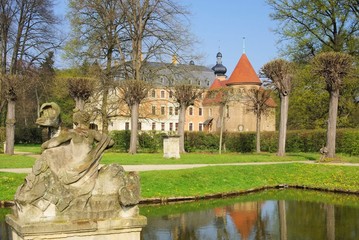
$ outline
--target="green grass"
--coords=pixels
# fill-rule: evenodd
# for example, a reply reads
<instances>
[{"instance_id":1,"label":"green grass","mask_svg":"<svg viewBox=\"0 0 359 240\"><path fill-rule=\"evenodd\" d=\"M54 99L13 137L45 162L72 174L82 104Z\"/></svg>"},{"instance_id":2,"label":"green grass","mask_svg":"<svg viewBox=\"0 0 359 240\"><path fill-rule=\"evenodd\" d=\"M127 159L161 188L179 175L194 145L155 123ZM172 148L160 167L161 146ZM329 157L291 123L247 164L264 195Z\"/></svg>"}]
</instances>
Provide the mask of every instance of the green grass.
<instances>
[{"instance_id":1,"label":"green grass","mask_svg":"<svg viewBox=\"0 0 359 240\"><path fill-rule=\"evenodd\" d=\"M161 197L198 196L209 194L239 191L266 186L271 186L280 184L299 185L328 189L340 189L354 191L359 191L359 167L342 166L338 166L318 164L308 164L293 163L287 164L247 166L221 166L169 171L160 171L140 172L142 195L143 198ZM17 187L23 182L24 174L0 173L0 200L12 200Z\"/></svg>"},{"instance_id":2,"label":"green grass","mask_svg":"<svg viewBox=\"0 0 359 240\"><path fill-rule=\"evenodd\" d=\"M180 159L167 159L163 158L163 154L157 153L153 154L147 153L143 153L132 155L125 153L116 153L108 152L105 153L101 162L105 164L112 163L118 163L122 165L130 165L153 164L204 164L227 163L255 162L270 162L293 161L299 161L314 160L319 159L319 154L311 153L301 153L289 154L284 157L279 157L274 153L265 153L257 154L226 153L221 155L214 153L191 153L181 154Z\"/></svg>"},{"instance_id":3,"label":"green grass","mask_svg":"<svg viewBox=\"0 0 359 240\"><path fill-rule=\"evenodd\" d=\"M31 168L33 165L35 161L35 158L33 157L21 155L10 155L0 154L0 168Z\"/></svg>"},{"instance_id":4,"label":"green grass","mask_svg":"<svg viewBox=\"0 0 359 240\"><path fill-rule=\"evenodd\" d=\"M160 171L140 172L142 191L142 196L146 198L155 197L184 196L202 196L208 194L246 190L266 186L271 186L280 184L297 185L304 185L310 187L315 187L329 189L340 189L354 191L359 191L359 167L331 166L319 164L304 164L295 163L291 164L262 165L252 166L233 166L211 167L171 171Z\"/></svg>"},{"instance_id":5,"label":"green grass","mask_svg":"<svg viewBox=\"0 0 359 240\"><path fill-rule=\"evenodd\" d=\"M16 152L26 152L36 154L41 154L41 145L39 144L18 144L14 146L15 153Z\"/></svg>"},{"instance_id":6,"label":"green grass","mask_svg":"<svg viewBox=\"0 0 359 240\"><path fill-rule=\"evenodd\" d=\"M0 200L12 200L16 191L16 190L24 181L26 174L7 173L1 172L0 173Z\"/></svg>"}]
</instances>

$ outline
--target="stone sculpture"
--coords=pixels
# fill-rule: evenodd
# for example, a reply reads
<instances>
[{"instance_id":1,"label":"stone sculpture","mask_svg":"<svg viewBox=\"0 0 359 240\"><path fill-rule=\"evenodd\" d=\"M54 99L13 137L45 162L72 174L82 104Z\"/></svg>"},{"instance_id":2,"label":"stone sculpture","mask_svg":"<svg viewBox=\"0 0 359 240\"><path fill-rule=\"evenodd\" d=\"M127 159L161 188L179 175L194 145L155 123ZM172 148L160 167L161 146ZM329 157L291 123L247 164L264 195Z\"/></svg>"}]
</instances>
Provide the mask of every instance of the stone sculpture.
<instances>
[{"instance_id":1,"label":"stone sculpture","mask_svg":"<svg viewBox=\"0 0 359 240\"><path fill-rule=\"evenodd\" d=\"M15 203L14 216L24 222L37 222L55 220L101 219L120 217L131 217L139 215L137 205L140 199L140 191L139 176L134 173L126 173L121 165L115 164L99 167L100 161L104 150L111 147L115 143L108 135L89 129L90 115L83 111L76 111L73 116L74 129L61 129L49 140L42 144L43 151L40 158L36 161L30 174L26 177L25 181L18 189L15 196ZM37 123L42 126L59 128L59 108L56 103L45 104Z\"/></svg>"}]
</instances>

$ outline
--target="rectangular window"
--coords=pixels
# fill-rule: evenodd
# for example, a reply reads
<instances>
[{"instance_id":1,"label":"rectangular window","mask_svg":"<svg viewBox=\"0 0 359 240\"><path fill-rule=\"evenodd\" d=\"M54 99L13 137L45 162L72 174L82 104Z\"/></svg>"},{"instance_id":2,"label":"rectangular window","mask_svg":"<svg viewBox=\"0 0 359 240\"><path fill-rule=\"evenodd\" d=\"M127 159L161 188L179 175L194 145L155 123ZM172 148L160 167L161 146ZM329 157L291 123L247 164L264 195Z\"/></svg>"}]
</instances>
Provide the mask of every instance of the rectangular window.
<instances>
[{"instance_id":1,"label":"rectangular window","mask_svg":"<svg viewBox=\"0 0 359 240\"><path fill-rule=\"evenodd\" d=\"M161 106L161 115L165 115L165 106Z\"/></svg>"},{"instance_id":2,"label":"rectangular window","mask_svg":"<svg viewBox=\"0 0 359 240\"><path fill-rule=\"evenodd\" d=\"M152 122L152 130L156 130L156 123L154 122Z\"/></svg>"},{"instance_id":3,"label":"rectangular window","mask_svg":"<svg viewBox=\"0 0 359 240\"><path fill-rule=\"evenodd\" d=\"M199 123L199 131L203 131L203 124L201 123Z\"/></svg>"},{"instance_id":4,"label":"rectangular window","mask_svg":"<svg viewBox=\"0 0 359 240\"><path fill-rule=\"evenodd\" d=\"M189 131L193 131L193 123L189 123Z\"/></svg>"},{"instance_id":5,"label":"rectangular window","mask_svg":"<svg viewBox=\"0 0 359 240\"><path fill-rule=\"evenodd\" d=\"M161 123L161 131L165 131L165 123Z\"/></svg>"},{"instance_id":6,"label":"rectangular window","mask_svg":"<svg viewBox=\"0 0 359 240\"><path fill-rule=\"evenodd\" d=\"M175 115L178 115L179 113L179 108L177 107L175 107Z\"/></svg>"},{"instance_id":7,"label":"rectangular window","mask_svg":"<svg viewBox=\"0 0 359 240\"><path fill-rule=\"evenodd\" d=\"M199 108L199 116L202 116L203 112L203 109L201 108Z\"/></svg>"},{"instance_id":8,"label":"rectangular window","mask_svg":"<svg viewBox=\"0 0 359 240\"><path fill-rule=\"evenodd\" d=\"M226 114L229 119L229 114L230 114L229 110L229 106L227 104L226 109Z\"/></svg>"},{"instance_id":9,"label":"rectangular window","mask_svg":"<svg viewBox=\"0 0 359 240\"><path fill-rule=\"evenodd\" d=\"M209 108L209 114L208 114L211 118L212 114L212 108Z\"/></svg>"},{"instance_id":10,"label":"rectangular window","mask_svg":"<svg viewBox=\"0 0 359 240\"><path fill-rule=\"evenodd\" d=\"M178 123L175 123L175 131L178 131Z\"/></svg>"},{"instance_id":11,"label":"rectangular window","mask_svg":"<svg viewBox=\"0 0 359 240\"><path fill-rule=\"evenodd\" d=\"M169 107L169 115L173 115L173 107Z\"/></svg>"},{"instance_id":12,"label":"rectangular window","mask_svg":"<svg viewBox=\"0 0 359 240\"><path fill-rule=\"evenodd\" d=\"M151 93L152 98L155 98L156 96L156 91L154 90L152 90Z\"/></svg>"},{"instance_id":13,"label":"rectangular window","mask_svg":"<svg viewBox=\"0 0 359 240\"><path fill-rule=\"evenodd\" d=\"M138 122L138 130L142 130L142 123L140 122Z\"/></svg>"},{"instance_id":14,"label":"rectangular window","mask_svg":"<svg viewBox=\"0 0 359 240\"><path fill-rule=\"evenodd\" d=\"M169 98L172 98L173 96L173 94L172 89L169 93Z\"/></svg>"},{"instance_id":15,"label":"rectangular window","mask_svg":"<svg viewBox=\"0 0 359 240\"><path fill-rule=\"evenodd\" d=\"M163 90L162 89L160 95L161 93L160 97L161 95L161 98L165 98L165 91Z\"/></svg>"},{"instance_id":16,"label":"rectangular window","mask_svg":"<svg viewBox=\"0 0 359 240\"><path fill-rule=\"evenodd\" d=\"M152 106L152 115L156 115L156 106Z\"/></svg>"},{"instance_id":17,"label":"rectangular window","mask_svg":"<svg viewBox=\"0 0 359 240\"><path fill-rule=\"evenodd\" d=\"M129 122L125 122L125 130L129 130Z\"/></svg>"},{"instance_id":18,"label":"rectangular window","mask_svg":"<svg viewBox=\"0 0 359 240\"><path fill-rule=\"evenodd\" d=\"M189 115L193 115L193 107L189 107Z\"/></svg>"},{"instance_id":19,"label":"rectangular window","mask_svg":"<svg viewBox=\"0 0 359 240\"><path fill-rule=\"evenodd\" d=\"M171 121L169 124L169 130L172 131L173 131L173 123Z\"/></svg>"}]
</instances>

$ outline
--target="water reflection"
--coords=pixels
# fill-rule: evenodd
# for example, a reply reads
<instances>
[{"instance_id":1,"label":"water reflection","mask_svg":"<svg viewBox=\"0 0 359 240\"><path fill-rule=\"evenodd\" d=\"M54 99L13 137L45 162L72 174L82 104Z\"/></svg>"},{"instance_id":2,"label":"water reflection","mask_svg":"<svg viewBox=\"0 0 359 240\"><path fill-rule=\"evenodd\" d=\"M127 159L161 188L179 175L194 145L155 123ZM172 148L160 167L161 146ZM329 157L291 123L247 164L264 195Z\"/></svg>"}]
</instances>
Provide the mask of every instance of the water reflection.
<instances>
[{"instance_id":1,"label":"water reflection","mask_svg":"<svg viewBox=\"0 0 359 240\"><path fill-rule=\"evenodd\" d=\"M156 239L161 240L174 239L172 240L187 239L239 239L244 240L251 239L255 240L264 239L278 239L283 240L300 239L321 240L325 239L330 240L338 239L342 240L359 239L359 208L355 206L345 206L314 202L283 200L265 200L267 201L244 202L240 202L225 206L210 209L157 216L148 216L148 225L143 229L142 238L144 240Z\"/></svg>"},{"instance_id":2,"label":"water reflection","mask_svg":"<svg viewBox=\"0 0 359 240\"><path fill-rule=\"evenodd\" d=\"M141 214L148 218L148 224L142 231L141 240L189 240L193 239L206 240L246 239L255 240L291 240L296 239L307 240L350 240L359 239L359 197L355 196L287 190L281 191L265 192L233 199L205 201L172 205L154 206L141 206ZM9 240L5 227L0 208L0 240ZM272 199L287 199L285 200L270 200Z\"/></svg>"}]
</instances>

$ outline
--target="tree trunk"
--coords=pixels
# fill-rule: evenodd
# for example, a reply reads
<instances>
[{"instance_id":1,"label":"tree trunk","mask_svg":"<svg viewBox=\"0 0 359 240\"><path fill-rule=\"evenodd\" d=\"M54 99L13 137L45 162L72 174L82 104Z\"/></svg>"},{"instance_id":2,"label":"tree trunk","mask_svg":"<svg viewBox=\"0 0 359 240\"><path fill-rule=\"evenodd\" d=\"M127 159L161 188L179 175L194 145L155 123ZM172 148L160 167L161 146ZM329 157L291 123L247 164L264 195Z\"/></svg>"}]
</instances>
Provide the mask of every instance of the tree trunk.
<instances>
[{"instance_id":1,"label":"tree trunk","mask_svg":"<svg viewBox=\"0 0 359 240\"><path fill-rule=\"evenodd\" d=\"M327 157L332 158L336 157L335 156L336 140L336 126L337 118L338 106L339 94L339 90L337 90L330 93L329 112L328 120L327 133L327 140L326 144L327 152Z\"/></svg>"},{"instance_id":2,"label":"tree trunk","mask_svg":"<svg viewBox=\"0 0 359 240\"><path fill-rule=\"evenodd\" d=\"M224 118L225 105L220 106L222 107L222 109L220 117L220 132L219 147L219 154L221 154L222 150L223 138Z\"/></svg>"},{"instance_id":3,"label":"tree trunk","mask_svg":"<svg viewBox=\"0 0 359 240\"><path fill-rule=\"evenodd\" d=\"M286 134L287 126L288 112L289 100L289 96L287 95L281 95L281 103L280 116L280 120L278 146L278 150L277 155L280 156L284 156L285 154Z\"/></svg>"},{"instance_id":4,"label":"tree trunk","mask_svg":"<svg viewBox=\"0 0 359 240\"><path fill-rule=\"evenodd\" d=\"M260 145L260 135L261 119L261 115L258 111L257 113L256 122L256 152L259 153L261 152Z\"/></svg>"},{"instance_id":5,"label":"tree trunk","mask_svg":"<svg viewBox=\"0 0 359 240\"><path fill-rule=\"evenodd\" d=\"M140 104L136 103L131 106L131 129L130 146L129 153L132 154L136 154L137 152L137 145L138 127L138 123L139 105Z\"/></svg>"},{"instance_id":6,"label":"tree trunk","mask_svg":"<svg viewBox=\"0 0 359 240\"><path fill-rule=\"evenodd\" d=\"M75 98L75 102L76 106L75 106L78 110L83 111L84 109L85 101L83 99L79 98Z\"/></svg>"},{"instance_id":7,"label":"tree trunk","mask_svg":"<svg viewBox=\"0 0 359 240\"><path fill-rule=\"evenodd\" d=\"M185 153L184 142L184 128L185 120L186 106L181 105L179 109L179 121L178 126L179 144L179 152L181 153Z\"/></svg>"},{"instance_id":8,"label":"tree trunk","mask_svg":"<svg viewBox=\"0 0 359 240\"><path fill-rule=\"evenodd\" d=\"M102 119L102 132L107 134L108 132L108 122L107 107L108 93L108 89L105 85L105 89L103 90L102 99L101 111Z\"/></svg>"},{"instance_id":9,"label":"tree trunk","mask_svg":"<svg viewBox=\"0 0 359 240\"><path fill-rule=\"evenodd\" d=\"M327 232L326 230L327 236L326 240L335 240L335 209L334 205L330 204L325 204L326 216L326 226Z\"/></svg>"},{"instance_id":10,"label":"tree trunk","mask_svg":"<svg viewBox=\"0 0 359 240\"><path fill-rule=\"evenodd\" d=\"M15 132L15 101L11 99L8 99L7 109L6 126L6 143L5 154L13 155L14 154L14 150Z\"/></svg>"}]
</instances>

